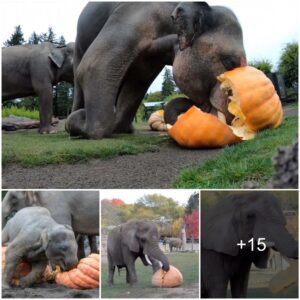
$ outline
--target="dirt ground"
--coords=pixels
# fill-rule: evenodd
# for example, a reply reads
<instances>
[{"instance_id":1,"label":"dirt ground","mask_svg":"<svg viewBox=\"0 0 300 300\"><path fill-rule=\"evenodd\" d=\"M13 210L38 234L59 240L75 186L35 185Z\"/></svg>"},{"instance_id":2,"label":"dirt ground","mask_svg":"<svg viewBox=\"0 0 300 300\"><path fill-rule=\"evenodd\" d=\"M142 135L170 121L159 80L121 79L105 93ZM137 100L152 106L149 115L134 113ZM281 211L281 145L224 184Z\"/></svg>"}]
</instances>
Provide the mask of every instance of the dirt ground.
<instances>
[{"instance_id":1,"label":"dirt ground","mask_svg":"<svg viewBox=\"0 0 300 300\"><path fill-rule=\"evenodd\" d=\"M18 288L2 289L2 298L99 298L99 289L80 290L76 289L69 289L59 285L55 284L47 283L42 283L44 284L39 284L31 288L26 288L24 289Z\"/></svg>"},{"instance_id":2,"label":"dirt ground","mask_svg":"<svg viewBox=\"0 0 300 300\"><path fill-rule=\"evenodd\" d=\"M2 168L2 188L9 189L19 188L17 189L44 188L70 189L127 188L171 188L174 180L181 169L201 164L206 160L214 157L222 153L222 149L198 150L182 149L174 144L162 147L159 152L134 155L126 155L108 159L94 159L90 160L86 163L51 165L29 168L24 168L12 163ZM298 112L298 108L288 108L284 110L286 116L296 115Z\"/></svg>"}]
</instances>

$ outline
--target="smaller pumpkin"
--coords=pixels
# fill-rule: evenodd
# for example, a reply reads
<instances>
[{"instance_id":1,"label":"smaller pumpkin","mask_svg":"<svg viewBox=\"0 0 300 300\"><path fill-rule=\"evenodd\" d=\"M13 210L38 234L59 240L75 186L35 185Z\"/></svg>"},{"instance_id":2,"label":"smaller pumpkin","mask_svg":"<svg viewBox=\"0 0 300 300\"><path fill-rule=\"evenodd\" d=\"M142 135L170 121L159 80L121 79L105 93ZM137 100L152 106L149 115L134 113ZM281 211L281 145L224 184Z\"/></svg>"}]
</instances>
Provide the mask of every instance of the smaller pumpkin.
<instances>
[{"instance_id":1,"label":"smaller pumpkin","mask_svg":"<svg viewBox=\"0 0 300 300\"><path fill-rule=\"evenodd\" d=\"M173 126L168 125L168 133L176 142L182 146L190 148L211 148L220 147L233 144L239 142L241 139L233 134L232 129L221 121L215 116L211 114L203 112L198 108L196 106L192 106L187 112L180 116L176 122Z\"/></svg>"},{"instance_id":2,"label":"smaller pumpkin","mask_svg":"<svg viewBox=\"0 0 300 300\"><path fill-rule=\"evenodd\" d=\"M180 286L183 282L183 277L180 271L175 267L170 265L170 268L168 272L166 272L161 269L160 269L153 274L152 279L152 286L156 287L165 288L172 288Z\"/></svg>"},{"instance_id":3,"label":"smaller pumpkin","mask_svg":"<svg viewBox=\"0 0 300 300\"><path fill-rule=\"evenodd\" d=\"M148 124L152 130L157 131L167 131L167 126L164 120L164 110L159 110L154 112L150 115L150 116L148 120Z\"/></svg>"},{"instance_id":4,"label":"smaller pumpkin","mask_svg":"<svg viewBox=\"0 0 300 300\"><path fill-rule=\"evenodd\" d=\"M77 267L67 272L57 273L55 280L57 284L63 285L69 288L80 289L90 289L99 287L99 254L92 254L87 257L80 260Z\"/></svg>"},{"instance_id":5,"label":"smaller pumpkin","mask_svg":"<svg viewBox=\"0 0 300 300\"><path fill-rule=\"evenodd\" d=\"M11 284L15 286L19 285L19 282L20 278L25 276L30 273L32 269L31 264L25 261L26 260L21 260L17 266L16 265L16 269ZM2 247L2 273L4 272L5 264L5 256L7 248L8 247Z\"/></svg>"},{"instance_id":6,"label":"smaller pumpkin","mask_svg":"<svg viewBox=\"0 0 300 300\"><path fill-rule=\"evenodd\" d=\"M235 116L232 125L233 132L244 140L252 139L255 135L256 132L266 128L276 128L282 123L283 113L281 102L271 81L262 71L250 66L243 67L240 67L224 73L216 78L221 82L221 89L225 91L228 95L229 102L228 111Z\"/></svg>"}]
</instances>

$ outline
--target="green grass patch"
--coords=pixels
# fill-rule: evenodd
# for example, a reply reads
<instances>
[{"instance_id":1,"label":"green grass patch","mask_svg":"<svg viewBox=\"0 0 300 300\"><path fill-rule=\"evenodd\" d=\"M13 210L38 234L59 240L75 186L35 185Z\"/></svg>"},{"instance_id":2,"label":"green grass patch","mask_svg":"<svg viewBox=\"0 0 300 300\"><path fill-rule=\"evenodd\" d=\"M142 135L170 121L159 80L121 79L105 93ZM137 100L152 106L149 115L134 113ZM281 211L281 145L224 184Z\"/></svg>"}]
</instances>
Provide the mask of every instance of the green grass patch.
<instances>
[{"instance_id":1,"label":"green grass patch","mask_svg":"<svg viewBox=\"0 0 300 300\"><path fill-rule=\"evenodd\" d=\"M30 131L25 132L3 133L2 138L2 161L4 165L10 163L15 163L25 167L30 167L49 164L74 163L87 160L93 158L109 158L121 155L134 155L139 153L159 151L160 144L169 143L169 137L164 136L133 135L127 134L117 135L110 139L94 140L74 139L70 139L67 133L61 132L51 135L41 135L36 132Z\"/></svg>"},{"instance_id":2,"label":"green grass patch","mask_svg":"<svg viewBox=\"0 0 300 300\"><path fill-rule=\"evenodd\" d=\"M33 110L34 111L27 110L24 108L19 108L15 106L10 106L12 107L3 107L2 110L2 116L3 118L8 117L11 115L17 116L20 117L26 117L32 119L39 120L39 111Z\"/></svg>"},{"instance_id":3,"label":"green grass patch","mask_svg":"<svg viewBox=\"0 0 300 300\"><path fill-rule=\"evenodd\" d=\"M107 263L102 260L101 267L101 297L104 298L164 298L168 289L156 288L151 287L152 267L145 267L138 258L135 265L137 274L138 282L136 286L131 288L126 284L126 274L125 269L122 269L119 276L117 269L114 276L114 284L113 288L107 285L108 274ZM183 276L184 281L181 287L187 289L191 286L199 283L199 253L173 253L171 254L167 254L170 264L179 269ZM177 295L177 298L181 298L188 297L188 295ZM189 298L198 298L198 294L196 294Z\"/></svg>"},{"instance_id":4,"label":"green grass patch","mask_svg":"<svg viewBox=\"0 0 300 300\"><path fill-rule=\"evenodd\" d=\"M290 145L296 137L298 129L298 117L290 117L285 119L280 128L266 130L258 134L253 140L243 142L237 145L225 148L222 154L216 158L207 160L203 165L183 170L172 185L177 188L240 188L245 181L253 181L258 182L260 186L265 185L271 178L274 171L272 163L272 159L277 152L276 148L281 145Z\"/></svg>"}]
</instances>

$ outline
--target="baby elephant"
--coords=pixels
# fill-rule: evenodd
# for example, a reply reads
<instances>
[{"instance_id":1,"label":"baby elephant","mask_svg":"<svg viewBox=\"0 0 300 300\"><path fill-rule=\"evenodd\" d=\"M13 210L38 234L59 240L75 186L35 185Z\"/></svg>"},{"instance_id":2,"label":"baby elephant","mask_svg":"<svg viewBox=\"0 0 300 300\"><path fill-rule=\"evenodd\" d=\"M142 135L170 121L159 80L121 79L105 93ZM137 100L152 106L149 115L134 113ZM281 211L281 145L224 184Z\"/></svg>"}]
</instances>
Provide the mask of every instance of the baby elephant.
<instances>
[{"instance_id":1,"label":"baby elephant","mask_svg":"<svg viewBox=\"0 0 300 300\"><path fill-rule=\"evenodd\" d=\"M49 211L45 208L41 207L28 207L22 209L16 213L14 217L9 220L2 232L2 245L8 243L6 254L5 268L2 277L2 284L3 288L9 288L17 265L23 259L32 264L32 271L27 275L20 279L20 287L27 287L33 284L40 278L48 263L54 268L59 265L63 271L69 270L78 264L77 253L77 245L74 234L70 226L66 225L61 225L55 222L52 218Z\"/></svg>"}]
</instances>

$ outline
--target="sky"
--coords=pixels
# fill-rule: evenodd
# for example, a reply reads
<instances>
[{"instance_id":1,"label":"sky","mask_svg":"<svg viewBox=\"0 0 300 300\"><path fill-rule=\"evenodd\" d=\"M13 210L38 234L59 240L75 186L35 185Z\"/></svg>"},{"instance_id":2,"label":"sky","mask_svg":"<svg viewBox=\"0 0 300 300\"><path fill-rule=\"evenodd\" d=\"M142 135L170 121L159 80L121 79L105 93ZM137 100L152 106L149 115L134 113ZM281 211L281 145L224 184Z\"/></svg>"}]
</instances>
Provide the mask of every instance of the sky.
<instances>
[{"instance_id":1,"label":"sky","mask_svg":"<svg viewBox=\"0 0 300 300\"><path fill-rule=\"evenodd\" d=\"M132 204L136 202L136 200L148 194L160 194L167 197L171 198L180 204L183 205L187 204L187 202L190 196L195 190L181 189L176 190L166 189L146 189L142 190L136 189L118 189L114 190L100 190L100 200L107 199L119 199L123 200L127 204Z\"/></svg>"},{"instance_id":2,"label":"sky","mask_svg":"<svg viewBox=\"0 0 300 300\"><path fill-rule=\"evenodd\" d=\"M244 35L244 44L247 55L249 61L265 59L269 59L273 64L276 70L281 52L286 43L299 41L299 0L293 0L282 1L258 0L212 0L207 2L211 5L223 5L232 9L238 18L242 26ZM47 31L48 27L52 27L54 31L58 36L62 35L66 38L67 42L74 41L76 36L76 25L80 13L88 1L80 0L38 0L1 0L0 7L1 14L0 19L1 25L0 33L1 43L8 39L14 31L14 26L21 25L24 36L27 40L33 31L39 33ZM161 90L162 78L161 73L151 86L150 91Z\"/></svg>"}]
</instances>

